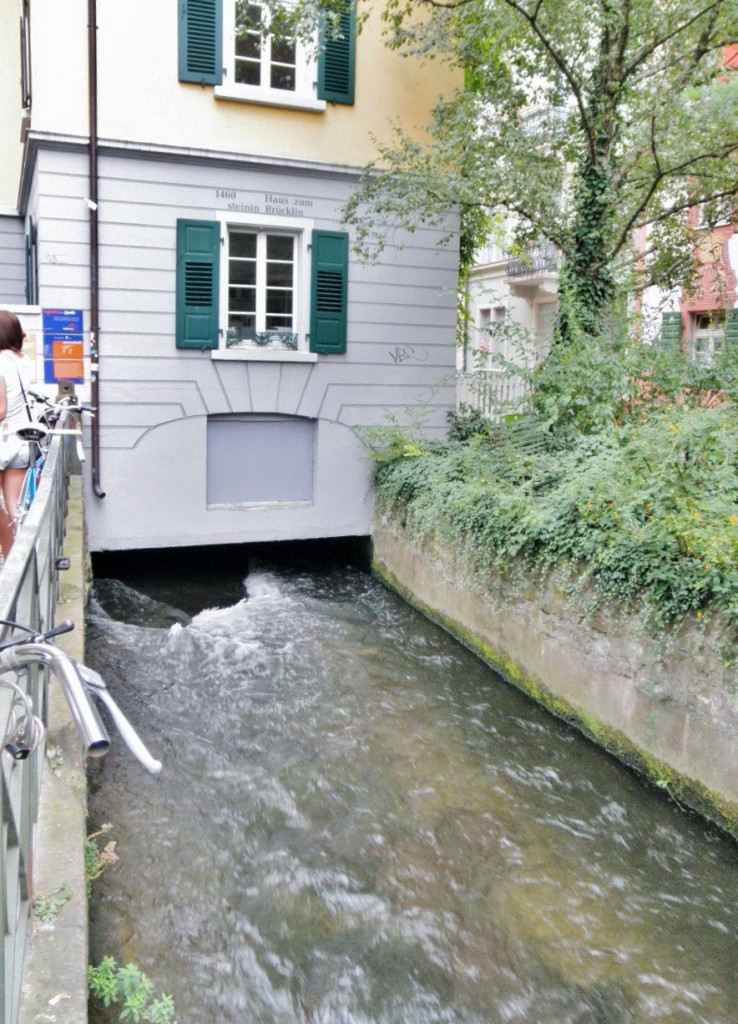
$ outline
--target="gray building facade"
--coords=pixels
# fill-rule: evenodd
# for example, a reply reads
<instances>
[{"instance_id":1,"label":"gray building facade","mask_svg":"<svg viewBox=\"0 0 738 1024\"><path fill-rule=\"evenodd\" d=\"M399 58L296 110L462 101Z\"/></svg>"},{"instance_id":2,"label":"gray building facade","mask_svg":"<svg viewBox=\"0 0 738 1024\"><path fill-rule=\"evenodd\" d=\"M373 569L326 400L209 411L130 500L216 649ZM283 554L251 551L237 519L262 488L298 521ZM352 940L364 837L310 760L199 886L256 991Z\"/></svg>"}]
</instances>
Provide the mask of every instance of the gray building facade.
<instances>
[{"instance_id":1,"label":"gray building facade","mask_svg":"<svg viewBox=\"0 0 738 1024\"><path fill-rule=\"evenodd\" d=\"M440 437L454 401L454 333L457 254L453 246L438 247L439 232L421 229L408 238L393 238L376 264L362 265L348 248L344 350L315 352L301 342L299 351L281 346L279 332L262 347L229 346L226 328L217 330L216 348L178 340L178 223L220 224L223 251L229 229L260 229L297 240L293 304L305 308L299 334L310 335L310 267L315 231L341 236L340 212L357 180L356 172L295 161L266 162L235 155L105 146L99 157L99 411L99 493L87 481L85 502L92 551L368 535L371 521L371 457L361 428L407 422L412 408L427 405L426 432ZM62 140L32 140L33 173L26 179L26 220L34 225L40 307L79 307L89 316L89 235L85 147ZM221 254L216 292L227 303L226 261Z\"/></svg>"}]
</instances>

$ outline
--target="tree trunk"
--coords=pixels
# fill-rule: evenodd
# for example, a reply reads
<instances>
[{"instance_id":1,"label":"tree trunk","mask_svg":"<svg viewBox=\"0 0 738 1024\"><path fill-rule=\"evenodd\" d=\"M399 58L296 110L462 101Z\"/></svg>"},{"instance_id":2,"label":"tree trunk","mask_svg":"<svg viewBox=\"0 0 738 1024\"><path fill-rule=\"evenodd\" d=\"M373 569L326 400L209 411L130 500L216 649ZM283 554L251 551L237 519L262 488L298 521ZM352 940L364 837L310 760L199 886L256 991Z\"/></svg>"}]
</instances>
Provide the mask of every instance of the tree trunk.
<instances>
[{"instance_id":1,"label":"tree trunk","mask_svg":"<svg viewBox=\"0 0 738 1024\"><path fill-rule=\"evenodd\" d=\"M607 266L607 235L612 217L611 172L607 158L602 156L598 162L585 159L577 176L574 200L574 215L569 252L565 252L559 286L559 308L556 331L557 341L565 343L572 342L579 335L597 337L601 334L605 312L614 298L615 288L612 276Z\"/></svg>"}]
</instances>

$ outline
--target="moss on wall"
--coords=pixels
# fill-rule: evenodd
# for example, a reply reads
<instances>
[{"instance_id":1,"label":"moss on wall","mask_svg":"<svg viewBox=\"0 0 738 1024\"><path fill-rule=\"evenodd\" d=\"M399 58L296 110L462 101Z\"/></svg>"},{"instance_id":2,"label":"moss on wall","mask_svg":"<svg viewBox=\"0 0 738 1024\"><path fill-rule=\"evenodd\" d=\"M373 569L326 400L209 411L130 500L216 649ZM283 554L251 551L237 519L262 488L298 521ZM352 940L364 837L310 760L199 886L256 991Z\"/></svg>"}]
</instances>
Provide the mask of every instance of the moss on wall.
<instances>
[{"instance_id":1,"label":"moss on wall","mask_svg":"<svg viewBox=\"0 0 738 1024\"><path fill-rule=\"evenodd\" d=\"M681 773L663 759L630 738L623 731L604 722L591 712L575 705L555 692L554 688L525 669L512 650L491 643L464 622L443 613L420 596L420 589L402 581L394 571L386 552L379 558L374 550L373 571L391 589L429 618L443 628L484 661L504 678L553 714L580 730L591 741L646 778L676 801L680 807L692 809L738 840L738 804L719 793L713 791L699 779ZM512 585L524 590L531 584L522 577ZM428 558L422 558L427 572ZM654 701L661 701L661 697L655 694ZM443 574L448 578L448 565ZM405 545L405 558L409 548Z\"/></svg>"}]
</instances>

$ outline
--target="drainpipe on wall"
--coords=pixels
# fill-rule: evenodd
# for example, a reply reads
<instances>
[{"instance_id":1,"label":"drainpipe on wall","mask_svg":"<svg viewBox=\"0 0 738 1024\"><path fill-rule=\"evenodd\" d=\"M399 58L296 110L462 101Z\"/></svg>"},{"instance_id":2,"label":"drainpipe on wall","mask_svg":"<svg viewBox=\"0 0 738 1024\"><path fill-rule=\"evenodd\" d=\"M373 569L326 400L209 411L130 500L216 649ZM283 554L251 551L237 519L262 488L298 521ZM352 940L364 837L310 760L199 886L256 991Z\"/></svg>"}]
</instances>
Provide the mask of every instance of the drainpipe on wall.
<instances>
[{"instance_id":1,"label":"drainpipe on wall","mask_svg":"<svg viewBox=\"0 0 738 1024\"><path fill-rule=\"evenodd\" d=\"M99 288L98 280L99 262L98 227L98 171L97 102L97 47L96 0L88 0L88 87L89 109L89 203L90 247L90 347L91 403L95 413L91 420L91 465L93 493L100 499L106 495L100 485L100 410L99 387Z\"/></svg>"}]
</instances>

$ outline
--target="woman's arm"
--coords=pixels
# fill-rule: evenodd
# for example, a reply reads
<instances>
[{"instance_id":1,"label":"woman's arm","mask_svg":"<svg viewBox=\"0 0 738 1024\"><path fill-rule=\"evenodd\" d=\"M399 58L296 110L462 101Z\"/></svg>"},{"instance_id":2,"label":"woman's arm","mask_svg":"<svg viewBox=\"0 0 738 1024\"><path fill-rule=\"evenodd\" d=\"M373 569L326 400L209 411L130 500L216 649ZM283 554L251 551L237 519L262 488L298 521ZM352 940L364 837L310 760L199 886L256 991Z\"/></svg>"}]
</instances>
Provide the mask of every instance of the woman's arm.
<instances>
[{"instance_id":1,"label":"woman's arm","mask_svg":"<svg viewBox=\"0 0 738 1024\"><path fill-rule=\"evenodd\" d=\"M7 396L5 378L0 376L0 421L5 420L7 413Z\"/></svg>"}]
</instances>

